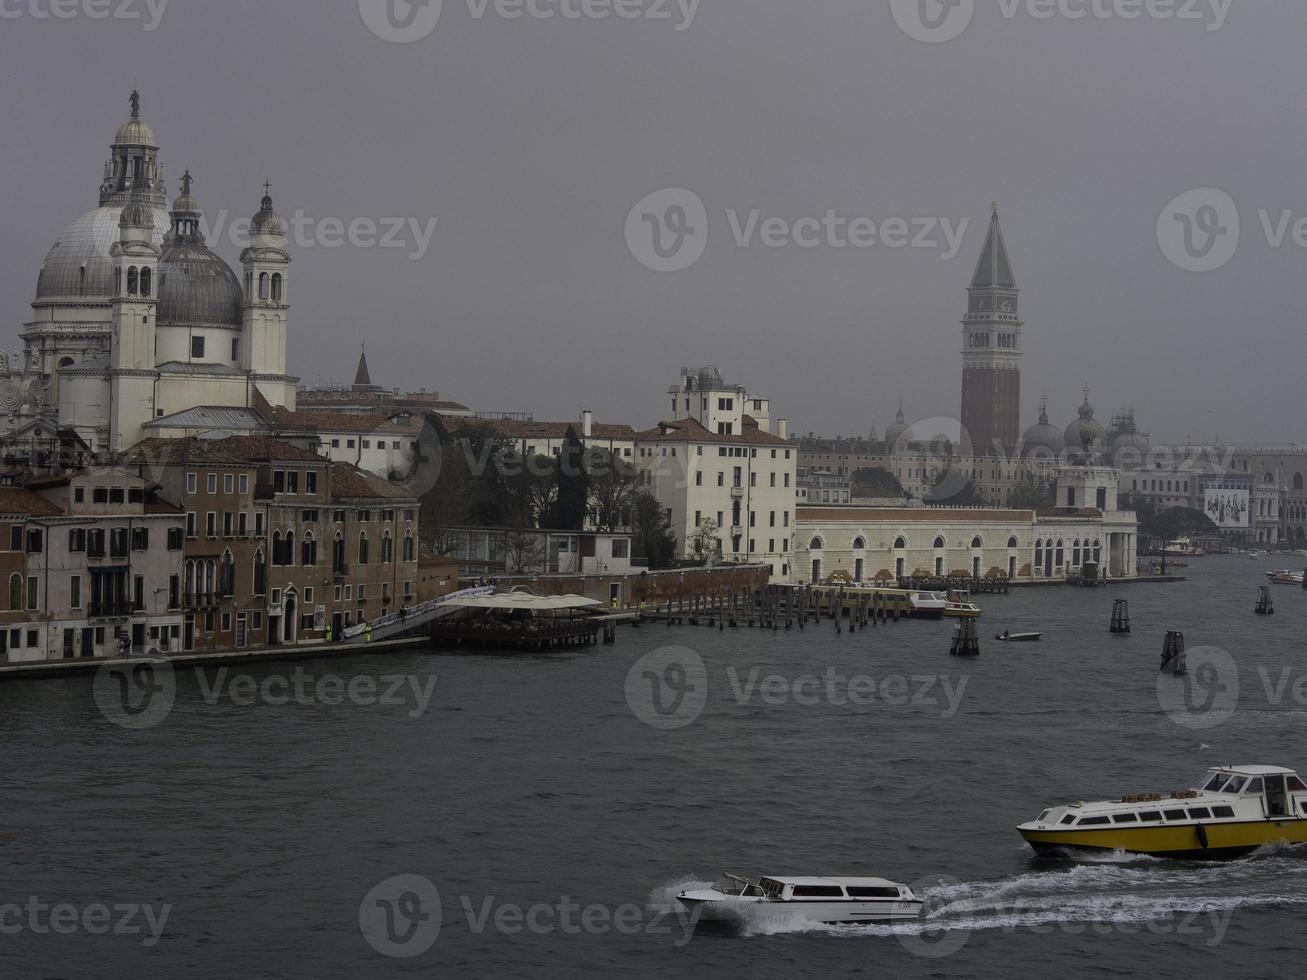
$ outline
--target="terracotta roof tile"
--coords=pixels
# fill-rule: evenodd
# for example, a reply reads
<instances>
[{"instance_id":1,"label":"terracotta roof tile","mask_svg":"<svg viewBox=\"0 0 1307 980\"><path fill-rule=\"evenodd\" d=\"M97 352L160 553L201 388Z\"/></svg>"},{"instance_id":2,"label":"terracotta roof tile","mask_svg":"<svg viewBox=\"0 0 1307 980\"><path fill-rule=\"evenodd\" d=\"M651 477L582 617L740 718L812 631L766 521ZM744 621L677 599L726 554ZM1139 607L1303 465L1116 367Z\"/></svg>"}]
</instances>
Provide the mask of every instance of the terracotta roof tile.
<instances>
[{"instance_id":1,"label":"terracotta roof tile","mask_svg":"<svg viewBox=\"0 0 1307 980\"><path fill-rule=\"evenodd\" d=\"M366 472L349 464L336 462L331 464L331 498L333 502L349 499L410 500L414 499L408 490L403 487Z\"/></svg>"},{"instance_id":2,"label":"terracotta roof tile","mask_svg":"<svg viewBox=\"0 0 1307 980\"><path fill-rule=\"evenodd\" d=\"M16 487L0 487L0 513L36 516L59 516L63 514L62 509L40 496L27 490Z\"/></svg>"},{"instance_id":3,"label":"terracotta roof tile","mask_svg":"<svg viewBox=\"0 0 1307 980\"><path fill-rule=\"evenodd\" d=\"M765 445L778 447L795 448L789 441L755 427L746 427L743 433L727 435L713 433L696 420L688 418L670 422L662 421L657 427L637 434L636 440L646 442L701 442L719 444Z\"/></svg>"}]
</instances>

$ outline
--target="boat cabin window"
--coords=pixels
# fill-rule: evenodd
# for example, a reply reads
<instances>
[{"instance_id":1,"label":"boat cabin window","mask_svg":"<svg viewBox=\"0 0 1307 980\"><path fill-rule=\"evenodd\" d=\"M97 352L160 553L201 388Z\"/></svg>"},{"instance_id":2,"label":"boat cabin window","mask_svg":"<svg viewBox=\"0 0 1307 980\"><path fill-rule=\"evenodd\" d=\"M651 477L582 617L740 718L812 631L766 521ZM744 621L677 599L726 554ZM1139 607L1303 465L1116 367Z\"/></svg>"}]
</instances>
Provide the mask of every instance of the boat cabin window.
<instances>
[{"instance_id":1,"label":"boat cabin window","mask_svg":"<svg viewBox=\"0 0 1307 980\"><path fill-rule=\"evenodd\" d=\"M1113 821L1118 824L1133 823L1138 822L1138 815L1134 813L1122 813L1114 816Z\"/></svg>"},{"instance_id":2,"label":"boat cabin window","mask_svg":"<svg viewBox=\"0 0 1307 980\"><path fill-rule=\"evenodd\" d=\"M1225 774L1217 773L1210 778L1202 787L1203 790L1209 792L1217 792L1229 777Z\"/></svg>"},{"instance_id":3,"label":"boat cabin window","mask_svg":"<svg viewBox=\"0 0 1307 980\"><path fill-rule=\"evenodd\" d=\"M1260 795L1263 791L1263 780L1260 776L1250 780L1245 792L1246 795Z\"/></svg>"},{"instance_id":4,"label":"boat cabin window","mask_svg":"<svg viewBox=\"0 0 1307 980\"><path fill-rule=\"evenodd\" d=\"M1157 811L1146 811L1139 814L1141 822L1161 822L1163 818L1161 813Z\"/></svg>"},{"instance_id":5,"label":"boat cabin window","mask_svg":"<svg viewBox=\"0 0 1307 980\"><path fill-rule=\"evenodd\" d=\"M1204 807L1189 808L1188 814L1191 819L1210 819L1210 811Z\"/></svg>"},{"instance_id":6,"label":"boat cabin window","mask_svg":"<svg viewBox=\"0 0 1307 980\"><path fill-rule=\"evenodd\" d=\"M1246 777L1239 777L1237 776L1230 779L1225 785L1221 792L1236 794L1240 793L1243 789L1247 781Z\"/></svg>"},{"instance_id":7,"label":"boat cabin window","mask_svg":"<svg viewBox=\"0 0 1307 980\"><path fill-rule=\"evenodd\" d=\"M762 878L759 883L766 896L770 898L776 899L780 898L784 890L784 885L780 882L767 878Z\"/></svg>"},{"instance_id":8,"label":"boat cabin window","mask_svg":"<svg viewBox=\"0 0 1307 980\"><path fill-rule=\"evenodd\" d=\"M1300 792L1307 791L1307 786L1297 775L1292 775L1287 778L1287 786L1289 792Z\"/></svg>"},{"instance_id":9,"label":"boat cabin window","mask_svg":"<svg viewBox=\"0 0 1307 980\"><path fill-rule=\"evenodd\" d=\"M1042 822L1046 820L1050 812L1051 811L1046 809L1042 812L1038 818L1038 822Z\"/></svg>"},{"instance_id":10,"label":"boat cabin window","mask_svg":"<svg viewBox=\"0 0 1307 980\"><path fill-rule=\"evenodd\" d=\"M1187 819L1187 815L1185 811L1181 809L1165 810L1165 816L1167 820L1183 820Z\"/></svg>"},{"instance_id":11,"label":"boat cabin window","mask_svg":"<svg viewBox=\"0 0 1307 980\"><path fill-rule=\"evenodd\" d=\"M895 887L869 886L847 886L848 896L856 898L899 898L899 889Z\"/></svg>"},{"instance_id":12,"label":"boat cabin window","mask_svg":"<svg viewBox=\"0 0 1307 980\"><path fill-rule=\"evenodd\" d=\"M1217 806L1212 809L1213 815L1216 818L1231 818L1235 815L1232 807L1228 806Z\"/></svg>"},{"instance_id":13,"label":"boat cabin window","mask_svg":"<svg viewBox=\"0 0 1307 980\"><path fill-rule=\"evenodd\" d=\"M1065 814L1059 823L1062 825L1069 825L1075 821L1075 814Z\"/></svg>"},{"instance_id":14,"label":"boat cabin window","mask_svg":"<svg viewBox=\"0 0 1307 980\"><path fill-rule=\"evenodd\" d=\"M792 898L845 898L843 887L838 886L810 885L795 885L792 891Z\"/></svg>"},{"instance_id":15,"label":"boat cabin window","mask_svg":"<svg viewBox=\"0 0 1307 980\"><path fill-rule=\"evenodd\" d=\"M1110 818L1106 816L1100 816L1098 817L1085 817L1080 820L1078 826L1095 826L1110 824Z\"/></svg>"}]
</instances>

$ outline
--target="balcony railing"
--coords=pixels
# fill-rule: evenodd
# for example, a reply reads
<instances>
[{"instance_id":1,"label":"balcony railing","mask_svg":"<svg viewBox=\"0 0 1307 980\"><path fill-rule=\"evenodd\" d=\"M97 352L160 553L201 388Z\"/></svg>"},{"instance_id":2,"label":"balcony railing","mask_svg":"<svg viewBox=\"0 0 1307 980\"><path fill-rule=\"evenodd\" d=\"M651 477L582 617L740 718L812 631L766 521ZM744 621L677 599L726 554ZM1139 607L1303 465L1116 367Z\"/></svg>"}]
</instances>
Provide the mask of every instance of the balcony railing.
<instances>
[{"instance_id":1,"label":"balcony railing","mask_svg":"<svg viewBox=\"0 0 1307 980\"><path fill-rule=\"evenodd\" d=\"M89 607L89 617L94 618L122 618L130 616L133 611L133 604L127 601L111 602L91 603Z\"/></svg>"}]
</instances>

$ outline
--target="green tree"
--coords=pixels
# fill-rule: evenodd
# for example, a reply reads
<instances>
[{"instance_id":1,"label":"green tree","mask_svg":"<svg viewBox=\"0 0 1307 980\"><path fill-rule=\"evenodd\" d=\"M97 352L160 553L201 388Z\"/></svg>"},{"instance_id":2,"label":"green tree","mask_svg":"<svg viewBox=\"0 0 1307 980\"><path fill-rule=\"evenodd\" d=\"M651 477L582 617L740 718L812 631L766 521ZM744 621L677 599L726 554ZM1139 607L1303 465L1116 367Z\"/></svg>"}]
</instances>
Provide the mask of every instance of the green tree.
<instances>
[{"instance_id":1,"label":"green tree","mask_svg":"<svg viewBox=\"0 0 1307 980\"><path fill-rule=\"evenodd\" d=\"M1008 506L1015 509L1024 509L1037 510L1041 508L1056 506L1056 481L1051 479L1043 479L1033 472L1027 472L1020 483L1009 493Z\"/></svg>"},{"instance_id":2,"label":"green tree","mask_svg":"<svg viewBox=\"0 0 1307 980\"><path fill-rule=\"evenodd\" d=\"M560 451L557 472L557 486L556 525L559 530L583 530L589 507L589 478L586 471L585 448L574 427L569 426Z\"/></svg>"},{"instance_id":3,"label":"green tree","mask_svg":"<svg viewBox=\"0 0 1307 980\"><path fill-rule=\"evenodd\" d=\"M604 449L593 449L586 454L589 483L589 510L594 529L600 531L617 531L632 527L634 503L636 492L636 474L632 464L615 453Z\"/></svg>"},{"instance_id":4,"label":"green tree","mask_svg":"<svg viewBox=\"0 0 1307 980\"><path fill-rule=\"evenodd\" d=\"M650 492L638 489L632 496L632 528L634 535L634 557L646 560L652 570L671 567L675 561L677 553L677 540L666 511Z\"/></svg>"},{"instance_id":5,"label":"green tree","mask_svg":"<svg viewBox=\"0 0 1307 980\"><path fill-rule=\"evenodd\" d=\"M900 497L906 499L908 495L897 478L889 471L882 467L871 467L856 470L851 476L852 493L853 497Z\"/></svg>"}]
</instances>

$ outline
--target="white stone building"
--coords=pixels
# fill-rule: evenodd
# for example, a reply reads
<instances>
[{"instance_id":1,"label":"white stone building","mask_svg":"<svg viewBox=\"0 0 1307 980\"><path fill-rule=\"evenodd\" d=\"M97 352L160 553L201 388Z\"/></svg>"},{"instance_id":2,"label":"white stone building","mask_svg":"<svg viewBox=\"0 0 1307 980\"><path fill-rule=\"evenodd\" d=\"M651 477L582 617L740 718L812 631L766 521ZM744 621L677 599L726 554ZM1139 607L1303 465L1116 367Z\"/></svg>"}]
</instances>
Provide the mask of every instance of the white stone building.
<instances>
[{"instance_id":1,"label":"white stone building","mask_svg":"<svg viewBox=\"0 0 1307 980\"><path fill-rule=\"evenodd\" d=\"M724 384L718 371L710 367L697 372L683 371L682 384L669 392L674 418L636 436L636 465L643 483L667 510L683 556L688 558L718 551L722 560L771 565L774 578L789 579L790 555L796 497L797 449L787 438L783 419L774 433L768 431L769 405L766 399L751 398L742 387Z\"/></svg>"},{"instance_id":2,"label":"white stone building","mask_svg":"<svg viewBox=\"0 0 1307 980\"><path fill-rule=\"evenodd\" d=\"M67 450L71 444L97 452L124 450L143 438L145 423L197 406L250 407L258 394L274 406L295 407L296 380L285 373L290 267L285 225L266 194L251 223L249 246L242 252L240 277L206 244L189 173L182 179L182 193L168 209L158 145L152 129L141 119L139 95L132 93L131 118L117 130L99 191L99 204L66 227L50 250L40 270L32 317L20 334L25 348L0 366L0 402L9 414L0 436L8 449L44 430L50 448Z\"/></svg>"}]
</instances>

